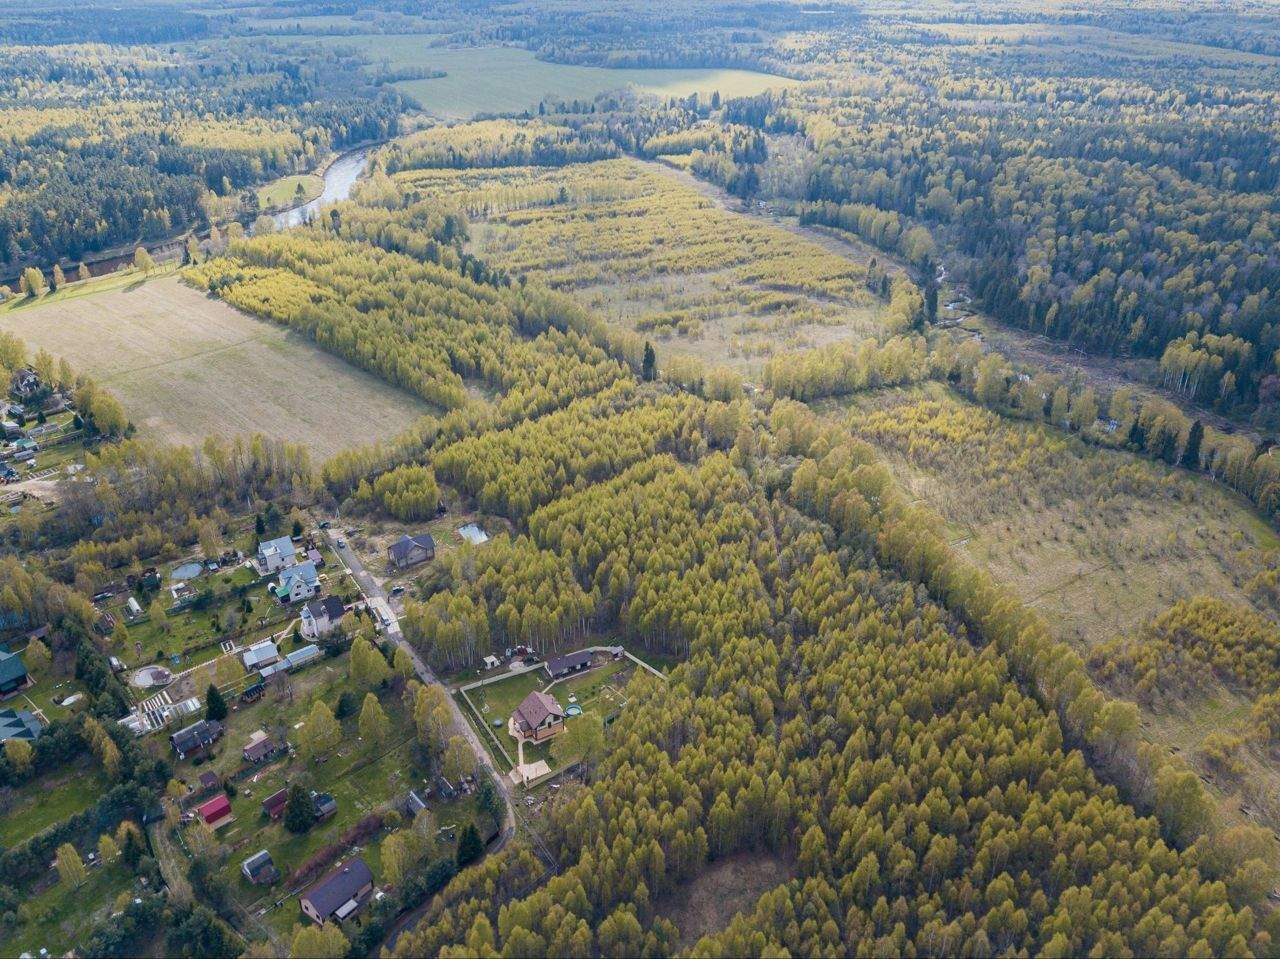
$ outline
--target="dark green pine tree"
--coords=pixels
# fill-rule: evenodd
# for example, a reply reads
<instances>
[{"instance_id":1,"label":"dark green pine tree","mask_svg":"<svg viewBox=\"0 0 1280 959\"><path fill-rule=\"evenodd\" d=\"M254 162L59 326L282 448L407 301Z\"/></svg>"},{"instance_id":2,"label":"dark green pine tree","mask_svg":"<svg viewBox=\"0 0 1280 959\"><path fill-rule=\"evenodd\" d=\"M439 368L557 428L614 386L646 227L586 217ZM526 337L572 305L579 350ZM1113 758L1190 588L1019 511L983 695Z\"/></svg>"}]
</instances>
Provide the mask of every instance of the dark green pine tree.
<instances>
[{"instance_id":1,"label":"dark green pine tree","mask_svg":"<svg viewBox=\"0 0 1280 959\"><path fill-rule=\"evenodd\" d=\"M228 711L227 705L216 685L211 683L208 688L206 698L206 719L220 721L226 718Z\"/></svg>"},{"instance_id":2,"label":"dark green pine tree","mask_svg":"<svg viewBox=\"0 0 1280 959\"><path fill-rule=\"evenodd\" d=\"M1141 425L1139 417L1135 417L1131 425L1127 435L1127 443L1133 449L1141 451L1145 448L1147 438L1145 429Z\"/></svg>"},{"instance_id":3,"label":"dark green pine tree","mask_svg":"<svg viewBox=\"0 0 1280 959\"><path fill-rule=\"evenodd\" d=\"M483 846L478 831L473 823L469 823L463 831L460 838L456 856L457 867L462 868L478 860L483 852Z\"/></svg>"},{"instance_id":4,"label":"dark green pine tree","mask_svg":"<svg viewBox=\"0 0 1280 959\"><path fill-rule=\"evenodd\" d=\"M653 381L656 377L656 354L650 342L646 341L645 343L642 364L642 379L646 381Z\"/></svg>"},{"instance_id":5,"label":"dark green pine tree","mask_svg":"<svg viewBox=\"0 0 1280 959\"><path fill-rule=\"evenodd\" d=\"M290 786L283 819L286 829L295 834L302 834L309 830L315 821L315 812L313 803L310 797L300 784L296 783Z\"/></svg>"}]
</instances>

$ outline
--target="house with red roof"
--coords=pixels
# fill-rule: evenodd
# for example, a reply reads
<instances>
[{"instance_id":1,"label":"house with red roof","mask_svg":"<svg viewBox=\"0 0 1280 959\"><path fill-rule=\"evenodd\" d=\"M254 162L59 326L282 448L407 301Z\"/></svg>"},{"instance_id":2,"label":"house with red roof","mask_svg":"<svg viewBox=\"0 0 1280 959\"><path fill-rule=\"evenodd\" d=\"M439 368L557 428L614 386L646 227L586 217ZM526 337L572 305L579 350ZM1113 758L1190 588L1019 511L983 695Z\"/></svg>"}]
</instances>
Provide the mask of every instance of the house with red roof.
<instances>
[{"instance_id":1,"label":"house with red roof","mask_svg":"<svg viewBox=\"0 0 1280 959\"><path fill-rule=\"evenodd\" d=\"M229 822L233 819L229 798L224 793L216 796L197 806L197 811L206 824L215 829Z\"/></svg>"}]
</instances>

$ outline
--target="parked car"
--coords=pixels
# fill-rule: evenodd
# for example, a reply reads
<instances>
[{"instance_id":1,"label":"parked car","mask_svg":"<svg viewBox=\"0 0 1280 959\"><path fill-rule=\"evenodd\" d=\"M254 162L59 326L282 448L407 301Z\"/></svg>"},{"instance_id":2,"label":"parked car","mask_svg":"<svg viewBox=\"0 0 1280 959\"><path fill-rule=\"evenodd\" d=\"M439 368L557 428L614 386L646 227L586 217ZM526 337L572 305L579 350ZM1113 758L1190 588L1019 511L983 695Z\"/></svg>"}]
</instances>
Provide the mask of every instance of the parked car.
<instances>
[{"instance_id":1,"label":"parked car","mask_svg":"<svg viewBox=\"0 0 1280 959\"><path fill-rule=\"evenodd\" d=\"M390 595L395 596L399 595L405 592L405 586L401 584L397 584L391 588Z\"/></svg>"}]
</instances>

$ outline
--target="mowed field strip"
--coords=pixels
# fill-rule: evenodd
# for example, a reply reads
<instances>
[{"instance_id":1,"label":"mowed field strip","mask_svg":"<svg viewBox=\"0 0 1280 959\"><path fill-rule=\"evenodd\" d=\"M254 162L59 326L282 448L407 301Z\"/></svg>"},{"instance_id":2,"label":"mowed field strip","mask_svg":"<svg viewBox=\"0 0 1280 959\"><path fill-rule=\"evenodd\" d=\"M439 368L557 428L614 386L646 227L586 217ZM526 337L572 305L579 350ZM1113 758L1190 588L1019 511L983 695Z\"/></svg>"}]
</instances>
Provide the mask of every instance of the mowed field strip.
<instances>
[{"instance_id":1,"label":"mowed field strip","mask_svg":"<svg viewBox=\"0 0 1280 959\"><path fill-rule=\"evenodd\" d=\"M176 443L198 443L211 433L227 437L256 433L306 445L321 459L347 447L394 435L431 408L415 397L398 390L328 354L297 334L250 316L185 285L171 276L0 313L0 328L20 336L33 351L42 347L108 387L120 400L139 430Z\"/></svg>"},{"instance_id":2,"label":"mowed field strip","mask_svg":"<svg viewBox=\"0 0 1280 959\"><path fill-rule=\"evenodd\" d=\"M393 69L420 68L445 72L447 76L396 82L396 88L415 99L425 111L443 119L463 119L486 113L514 113L534 107L541 98L590 99L599 93L628 87L664 97L719 91L723 97L747 96L796 84L796 80L748 70L711 68L672 69L628 68L620 69L548 62L537 59L532 50L510 47L452 49L430 45L437 38L430 35L328 37L325 42L357 48L372 60L372 69L385 64Z\"/></svg>"}]
</instances>

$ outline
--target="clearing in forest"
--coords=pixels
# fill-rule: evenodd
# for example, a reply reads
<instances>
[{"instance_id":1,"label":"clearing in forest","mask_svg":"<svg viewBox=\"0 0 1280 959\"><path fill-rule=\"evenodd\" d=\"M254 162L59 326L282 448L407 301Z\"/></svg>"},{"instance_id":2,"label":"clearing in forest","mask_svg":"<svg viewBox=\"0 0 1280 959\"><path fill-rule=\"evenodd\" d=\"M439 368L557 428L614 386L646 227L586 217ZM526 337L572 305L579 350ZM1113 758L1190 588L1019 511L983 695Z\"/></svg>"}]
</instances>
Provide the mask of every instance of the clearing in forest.
<instances>
[{"instance_id":1,"label":"clearing in forest","mask_svg":"<svg viewBox=\"0 0 1280 959\"><path fill-rule=\"evenodd\" d=\"M783 228L725 210L695 190L632 160L618 159L556 167L415 170L398 175L407 187L463 209L473 221L471 249L488 261L571 292L612 324L670 344L667 353L685 353L711 363L728 363L750 370L775 352L817 346L840 340L859 340L881 331L882 304L865 286L865 268Z\"/></svg>"},{"instance_id":2,"label":"clearing in forest","mask_svg":"<svg viewBox=\"0 0 1280 959\"><path fill-rule=\"evenodd\" d=\"M1002 417L932 383L917 388L885 391L855 399L857 415L848 419L855 433L883 451L898 477L913 497L927 501L950 525L952 542L1043 613L1059 637L1084 648L1145 623L1179 598L1202 594L1249 603L1240 585L1263 568L1266 551L1280 547L1277 536L1237 497L1207 479L1120 451L1097 448L1049 426Z\"/></svg>"},{"instance_id":3,"label":"clearing in forest","mask_svg":"<svg viewBox=\"0 0 1280 959\"><path fill-rule=\"evenodd\" d=\"M198 443L211 434L230 437L257 433L306 445L318 459L347 448L394 435L431 409L418 398L394 388L328 354L298 334L250 316L183 284L174 275L148 281L136 275L127 283L103 282L101 290L91 287L82 295L66 295L28 305L22 300L0 313L0 328L22 337L32 351L42 348L89 375L116 395L139 430L176 443Z\"/></svg>"},{"instance_id":4,"label":"clearing in forest","mask_svg":"<svg viewBox=\"0 0 1280 959\"><path fill-rule=\"evenodd\" d=\"M669 895L655 904L658 913L676 924L679 931L677 946L680 952L686 952L703 936L720 931L739 913L749 915L761 895L793 878L794 869L791 864L766 851L740 853L716 861L675 894Z\"/></svg>"},{"instance_id":5,"label":"clearing in forest","mask_svg":"<svg viewBox=\"0 0 1280 959\"><path fill-rule=\"evenodd\" d=\"M393 71L409 69L442 72L446 75L396 82L395 87L416 100L425 111L443 119L465 119L481 114L517 113L536 107L540 99L590 100L598 93L627 87L663 97L683 97L696 92L709 94L718 91L723 98L754 95L769 89L796 85L793 79L752 71L716 68L664 69L642 68L616 68L554 63L538 59L532 51L514 47L449 48L431 45L441 38L431 35L333 36L328 42L354 48L370 58L372 69L385 67Z\"/></svg>"}]
</instances>

